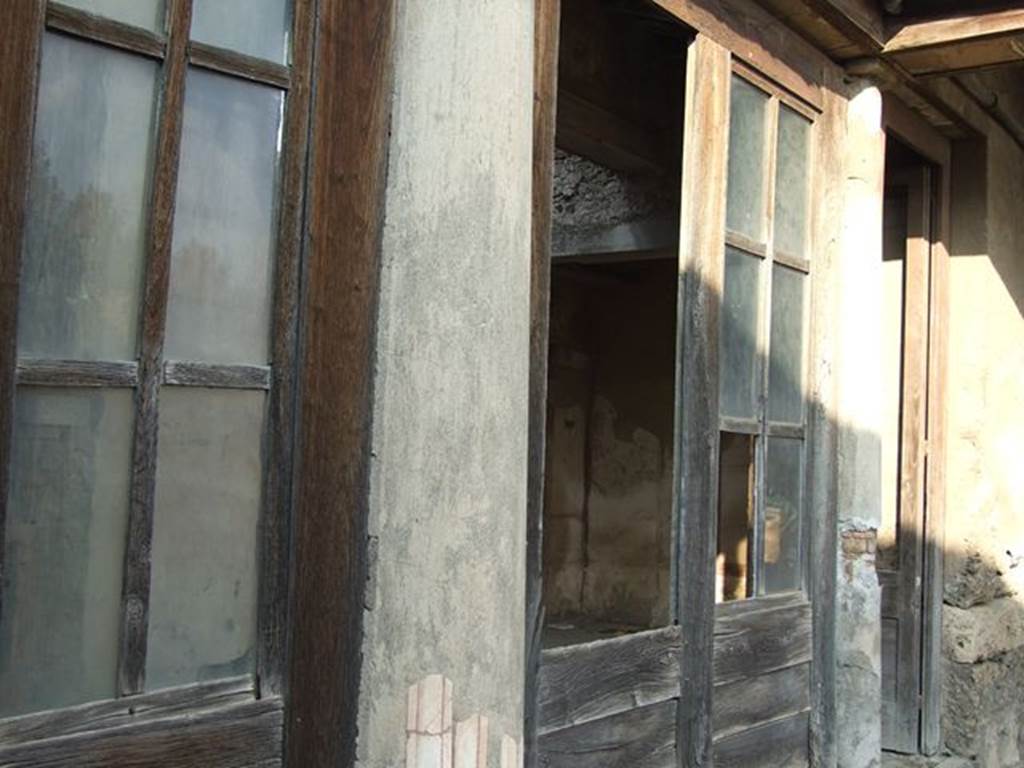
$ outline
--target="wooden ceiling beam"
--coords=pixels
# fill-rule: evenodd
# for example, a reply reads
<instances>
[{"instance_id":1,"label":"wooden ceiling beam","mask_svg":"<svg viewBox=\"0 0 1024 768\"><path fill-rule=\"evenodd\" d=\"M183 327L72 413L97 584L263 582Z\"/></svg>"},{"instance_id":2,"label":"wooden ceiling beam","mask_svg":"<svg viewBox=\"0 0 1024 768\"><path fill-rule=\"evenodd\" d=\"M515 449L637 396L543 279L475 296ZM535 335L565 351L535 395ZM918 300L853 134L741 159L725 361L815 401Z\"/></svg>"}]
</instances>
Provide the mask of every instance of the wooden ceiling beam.
<instances>
[{"instance_id":1,"label":"wooden ceiling beam","mask_svg":"<svg viewBox=\"0 0 1024 768\"><path fill-rule=\"evenodd\" d=\"M906 24L894 30L882 50L882 54L914 75L920 76L948 74L1024 61L1024 8L999 11L964 14L952 17Z\"/></svg>"}]
</instances>

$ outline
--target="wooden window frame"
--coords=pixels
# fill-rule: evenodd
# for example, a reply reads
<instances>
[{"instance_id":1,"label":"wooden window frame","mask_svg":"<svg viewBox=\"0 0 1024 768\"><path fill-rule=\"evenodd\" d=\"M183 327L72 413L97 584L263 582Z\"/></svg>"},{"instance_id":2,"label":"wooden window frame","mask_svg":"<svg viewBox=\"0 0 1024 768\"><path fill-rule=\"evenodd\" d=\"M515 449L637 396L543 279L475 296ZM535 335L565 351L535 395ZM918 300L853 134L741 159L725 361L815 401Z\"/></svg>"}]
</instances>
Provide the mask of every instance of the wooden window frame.
<instances>
[{"instance_id":1,"label":"wooden window frame","mask_svg":"<svg viewBox=\"0 0 1024 768\"><path fill-rule=\"evenodd\" d=\"M733 56L730 63L733 77L740 78L767 95L765 142L761 171L764 180L763 219L766 223L764 241L760 242L724 227L724 244L759 260L758 292L757 297L760 309L756 353L761 362L757 394L760 416L751 420L719 416L719 433L756 436L753 489L754 501L748 580L749 600L765 597L762 593L767 475L767 454L769 437L797 438L803 442L801 465L802 480L800 511L800 586L791 591L804 592L809 581L807 506L810 490L806 468L809 454L808 399L807 375L812 327L810 298L813 293L813 277L812 260L806 255L814 250L812 226L812 192L815 186L815 172L813 150L820 113L755 69ZM800 392L804 405L800 423L775 422L770 419L768 411L771 340L773 269L775 263L807 277L801 323L802 349ZM779 116L783 105L811 122L807 148L807 215L804 225L805 252L801 255L782 252L775 245L775 214Z\"/></svg>"},{"instance_id":2,"label":"wooden window frame","mask_svg":"<svg viewBox=\"0 0 1024 768\"><path fill-rule=\"evenodd\" d=\"M170 34L164 36L42 0L21 0L0 5L0 22L7 31L0 46L0 66L8 76L0 82L0 181L4 190L0 216L0 320L0 553L10 475L12 405L16 384L138 387L137 420L155 422L155 395L160 384L269 390L264 508L288 512L261 516L256 674L140 694L145 622L136 600L148 576L148 559L136 556L127 563L119 689L126 697L0 721L0 758L21 766L67 758L79 766L107 765L131 755L137 765L186 766L198 758L220 766L351 764L354 758L364 588L372 369L392 72L393 0L293 0L291 66L285 66L188 40L191 0L166 0ZM161 106L146 258L145 307L158 309L142 318L140 362L109 365L76 361L18 361L16 356L18 285L42 35L45 28L162 61ZM180 150L184 76L190 66L288 90L283 128L286 148L279 162L271 367L164 363L160 348L166 303L177 159ZM154 430L137 429L130 517L132 553L146 552L152 523Z\"/></svg>"}]
</instances>

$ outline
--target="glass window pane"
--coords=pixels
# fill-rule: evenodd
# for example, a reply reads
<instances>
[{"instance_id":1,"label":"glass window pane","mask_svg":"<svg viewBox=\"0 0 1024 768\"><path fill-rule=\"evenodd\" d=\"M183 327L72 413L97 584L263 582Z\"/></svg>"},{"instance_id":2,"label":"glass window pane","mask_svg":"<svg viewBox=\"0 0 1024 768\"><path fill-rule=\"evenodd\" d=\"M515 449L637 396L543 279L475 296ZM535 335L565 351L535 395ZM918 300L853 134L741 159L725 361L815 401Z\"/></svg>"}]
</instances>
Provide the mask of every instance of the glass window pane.
<instances>
[{"instance_id":1,"label":"glass window pane","mask_svg":"<svg viewBox=\"0 0 1024 768\"><path fill-rule=\"evenodd\" d=\"M286 0L194 0L191 34L194 40L284 64L287 57L290 33L290 3Z\"/></svg>"},{"instance_id":2,"label":"glass window pane","mask_svg":"<svg viewBox=\"0 0 1024 768\"><path fill-rule=\"evenodd\" d=\"M722 415L740 418L755 418L758 414L757 403L759 388L757 384L760 367L758 363L759 276L761 263L760 259L733 248L726 247L724 298L721 315L721 328L720 411Z\"/></svg>"},{"instance_id":3,"label":"glass window pane","mask_svg":"<svg viewBox=\"0 0 1024 768\"><path fill-rule=\"evenodd\" d=\"M157 478L152 559L150 620L147 665L147 689L152 689L246 673L252 670L256 624L257 573L257 538L262 480L261 450L265 395L261 392L168 387L161 391Z\"/></svg>"},{"instance_id":4,"label":"glass window pane","mask_svg":"<svg viewBox=\"0 0 1024 768\"><path fill-rule=\"evenodd\" d=\"M134 400L129 390L82 390L19 388L16 398L11 484L7 514L0 642L0 717L114 697L119 640L123 553L127 526Z\"/></svg>"},{"instance_id":5,"label":"glass window pane","mask_svg":"<svg viewBox=\"0 0 1024 768\"><path fill-rule=\"evenodd\" d=\"M730 102L730 123L726 221L728 229L761 242L765 240L765 189L764 166L766 135L766 112L769 99L768 95L739 77L733 75Z\"/></svg>"},{"instance_id":6,"label":"glass window pane","mask_svg":"<svg viewBox=\"0 0 1024 768\"><path fill-rule=\"evenodd\" d=\"M158 65L147 59L50 33L44 37L21 287L18 341L20 356L92 359L134 359L142 277Z\"/></svg>"},{"instance_id":7,"label":"glass window pane","mask_svg":"<svg viewBox=\"0 0 1024 768\"><path fill-rule=\"evenodd\" d=\"M63 4L118 21L158 32L164 32L164 5L162 0L60 0Z\"/></svg>"},{"instance_id":8,"label":"glass window pane","mask_svg":"<svg viewBox=\"0 0 1024 768\"><path fill-rule=\"evenodd\" d=\"M804 350L803 327L806 275L776 263L773 267L768 412L768 420L777 422L802 423L804 410L803 385L803 372Z\"/></svg>"},{"instance_id":9,"label":"glass window pane","mask_svg":"<svg viewBox=\"0 0 1024 768\"><path fill-rule=\"evenodd\" d=\"M755 451L756 437L722 432L720 442L718 511L716 577L716 601L721 602L750 597L750 536L754 515Z\"/></svg>"},{"instance_id":10,"label":"glass window pane","mask_svg":"<svg viewBox=\"0 0 1024 768\"><path fill-rule=\"evenodd\" d=\"M804 257L806 250L806 235L808 211L809 167L808 151L811 123L793 110L783 105L779 114L774 225L774 242L776 250L795 256Z\"/></svg>"},{"instance_id":11,"label":"glass window pane","mask_svg":"<svg viewBox=\"0 0 1024 768\"><path fill-rule=\"evenodd\" d=\"M272 253L275 241L275 189L283 95L282 91L192 69L188 78L176 210L165 355L170 359L265 365L269 358Z\"/></svg>"},{"instance_id":12,"label":"glass window pane","mask_svg":"<svg viewBox=\"0 0 1024 768\"><path fill-rule=\"evenodd\" d=\"M802 472L803 441L799 439L773 437L768 440L766 469L767 479L767 490L765 507L764 562L763 582L765 593L770 594L802 588L801 544Z\"/></svg>"}]
</instances>

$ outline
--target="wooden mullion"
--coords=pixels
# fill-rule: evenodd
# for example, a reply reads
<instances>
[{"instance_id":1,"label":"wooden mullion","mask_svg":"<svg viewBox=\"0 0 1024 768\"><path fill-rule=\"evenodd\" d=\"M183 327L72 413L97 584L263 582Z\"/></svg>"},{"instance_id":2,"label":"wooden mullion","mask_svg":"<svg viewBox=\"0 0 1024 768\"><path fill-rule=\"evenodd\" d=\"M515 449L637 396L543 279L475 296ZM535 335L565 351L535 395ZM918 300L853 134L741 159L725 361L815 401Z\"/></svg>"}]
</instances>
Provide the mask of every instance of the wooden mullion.
<instances>
[{"instance_id":1,"label":"wooden mullion","mask_svg":"<svg viewBox=\"0 0 1024 768\"><path fill-rule=\"evenodd\" d=\"M21 254L31 167L32 139L36 101L40 45L45 15L45 3L41 0L0 3L0 69L5 75L0 81L0 228L4 235L0 240L0 584L4 583L6 516L9 493L16 372L17 315ZM3 590L0 590L0 621L3 621Z\"/></svg>"},{"instance_id":2,"label":"wooden mullion","mask_svg":"<svg viewBox=\"0 0 1024 768\"><path fill-rule=\"evenodd\" d=\"M765 190L763 216L768 247L768 256L760 265L760 308L757 349L760 360L760 391L757 400L759 409L758 418L762 425L762 437L755 446L754 517L751 528L752 544L750 548L749 579L749 596L756 596L762 593L766 498L767 494L767 420L770 372L772 300L773 290L774 228L779 100L774 95L768 102L766 113L765 145L762 169Z\"/></svg>"},{"instance_id":3,"label":"wooden mullion","mask_svg":"<svg viewBox=\"0 0 1024 768\"><path fill-rule=\"evenodd\" d=\"M719 418L719 431L728 433L750 435L759 435L763 433L763 423L758 419L749 419L721 416Z\"/></svg>"},{"instance_id":4,"label":"wooden mullion","mask_svg":"<svg viewBox=\"0 0 1024 768\"><path fill-rule=\"evenodd\" d=\"M162 383L166 385L226 389L269 390L272 373L270 366L230 365L223 365L186 361L166 361L163 366Z\"/></svg>"},{"instance_id":5,"label":"wooden mullion","mask_svg":"<svg viewBox=\"0 0 1024 768\"><path fill-rule=\"evenodd\" d=\"M764 242L760 242L755 239L731 230L726 230L725 235L725 241L727 245L753 256L763 259L767 257L768 253L768 245Z\"/></svg>"},{"instance_id":6,"label":"wooden mullion","mask_svg":"<svg viewBox=\"0 0 1024 768\"><path fill-rule=\"evenodd\" d=\"M17 385L63 387L97 387L134 388L138 382L138 365L133 362L100 362L94 361L21 359L17 365Z\"/></svg>"},{"instance_id":7,"label":"wooden mullion","mask_svg":"<svg viewBox=\"0 0 1024 768\"><path fill-rule=\"evenodd\" d=\"M680 695L677 717L677 744L680 766L707 766L711 758L711 718L713 636L715 601L715 559L717 547L717 520L719 425L719 318L723 284L729 108L730 56L728 50L705 35L698 35L688 50L681 206L680 271L677 334L675 489L674 493L677 577L674 587L674 619L681 626Z\"/></svg>"},{"instance_id":8,"label":"wooden mullion","mask_svg":"<svg viewBox=\"0 0 1024 768\"><path fill-rule=\"evenodd\" d=\"M189 62L192 66L287 90L291 88L292 73L288 66L215 46L198 42L190 42L188 49Z\"/></svg>"},{"instance_id":9,"label":"wooden mullion","mask_svg":"<svg viewBox=\"0 0 1024 768\"><path fill-rule=\"evenodd\" d=\"M159 60L164 58L167 44L164 36L145 29L113 20L54 2L49 2L45 21L47 27L74 36Z\"/></svg>"},{"instance_id":10,"label":"wooden mullion","mask_svg":"<svg viewBox=\"0 0 1024 768\"><path fill-rule=\"evenodd\" d=\"M809 274L811 270L811 264L808 259L794 256L781 251L776 250L773 254L773 261L791 269L805 274Z\"/></svg>"},{"instance_id":11,"label":"wooden mullion","mask_svg":"<svg viewBox=\"0 0 1024 768\"><path fill-rule=\"evenodd\" d=\"M148 623L152 531L155 497L159 388L163 372L162 355L166 322L175 200L184 108L185 79L187 67L186 49L191 19L191 0L168 0L169 44L163 70L163 81L150 216L147 238L147 261L141 324L141 341L136 420L134 434L128 531L122 592L118 690L121 695L138 694L144 689Z\"/></svg>"},{"instance_id":12,"label":"wooden mullion","mask_svg":"<svg viewBox=\"0 0 1024 768\"><path fill-rule=\"evenodd\" d=\"M271 357L267 452L260 530L257 660L257 676L261 696L284 693L288 615L290 523L292 517L292 484L294 463L296 374L300 269L306 192L310 115L311 74L315 21L315 0L295 0L292 21L292 68L290 90L287 95L283 129L283 154L280 173L277 249L275 263L273 312L271 322Z\"/></svg>"}]
</instances>

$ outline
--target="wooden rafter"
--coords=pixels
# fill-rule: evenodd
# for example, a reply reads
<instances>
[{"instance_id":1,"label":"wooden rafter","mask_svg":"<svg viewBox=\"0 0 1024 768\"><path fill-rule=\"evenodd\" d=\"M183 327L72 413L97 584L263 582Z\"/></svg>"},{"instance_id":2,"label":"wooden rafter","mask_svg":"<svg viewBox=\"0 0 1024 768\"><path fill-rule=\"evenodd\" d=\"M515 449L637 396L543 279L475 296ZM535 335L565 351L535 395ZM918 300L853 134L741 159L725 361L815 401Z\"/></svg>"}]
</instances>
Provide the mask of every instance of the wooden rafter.
<instances>
[{"instance_id":1,"label":"wooden rafter","mask_svg":"<svg viewBox=\"0 0 1024 768\"><path fill-rule=\"evenodd\" d=\"M976 13L906 24L889 37L882 51L883 55L899 64L915 75L939 75L1024 61L1024 8L999 11Z\"/></svg>"}]
</instances>

